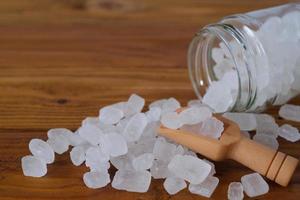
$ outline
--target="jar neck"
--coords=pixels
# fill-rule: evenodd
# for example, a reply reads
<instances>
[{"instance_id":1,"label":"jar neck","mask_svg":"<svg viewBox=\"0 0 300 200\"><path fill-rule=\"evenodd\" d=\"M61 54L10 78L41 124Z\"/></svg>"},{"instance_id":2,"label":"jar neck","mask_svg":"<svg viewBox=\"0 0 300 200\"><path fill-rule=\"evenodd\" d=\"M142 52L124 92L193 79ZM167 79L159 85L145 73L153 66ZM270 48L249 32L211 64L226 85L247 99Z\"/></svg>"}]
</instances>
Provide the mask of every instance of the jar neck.
<instances>
[{"instance_id":1,"label":"jar neck","mask_svg":"<svg viewBox=\"0 0 300 200\"><path fill-rule=\"evenodd\" d=\"M256 78L258 59L267 64L267 58L260 42L253 31L255 28L255 23L243 15L236 15L225 18L220 22L216 24L212 24L205 27L198 32L193 39L190 45L188 53L188 61L189 75L195 92L199 99L201 100L206 91L213 81L219 81L215 74L213 68L215 64L212 59L212 49L215 48L218 43L223 43L230 58L233 62L233 68L237 77L237 81L230 84L236 84L237 94L234 101L234 105L230 109L230 111L249 111L255 102L257 91L257 82Z\"/></svg>"}]
</instances>

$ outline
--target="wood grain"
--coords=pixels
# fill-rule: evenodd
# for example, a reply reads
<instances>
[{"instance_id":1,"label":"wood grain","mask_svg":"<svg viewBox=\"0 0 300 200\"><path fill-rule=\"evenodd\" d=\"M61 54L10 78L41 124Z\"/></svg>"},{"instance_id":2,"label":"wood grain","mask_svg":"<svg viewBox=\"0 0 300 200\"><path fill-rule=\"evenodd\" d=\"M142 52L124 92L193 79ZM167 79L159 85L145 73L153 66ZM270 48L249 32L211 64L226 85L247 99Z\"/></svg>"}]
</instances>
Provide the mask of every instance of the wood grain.
<instances>
[{"instance_id":1,"label":"wood grain","mask_svg":"<svg viewBox=\"0 0 300 200\"><path fill-rule=\"evenodd\" d=\"M0 199L6 200L19 199L129 199L175 199L206 199L192 194L185 190L172 197L164 191L161 180L153 180L149 192L140 194L114 190L110 186L97 190L91 190L85 187L82 181L82 174L88 170L84 167L73 167L67 154L57 157L55 164L49 166L47 176L40 179L24 177L20 167L20 158L29 153L28 144L31 138L45 138L47 129L54 127L65 127L74 130L79 126L82 119L87 116L97 116L100 106L127 99L129 94L135 92L145 97L148 103L156 99L173 96L180 100L183 104L195 97L190 84L186 67L186 54L188 45L193 35L201 26L218 20L223 16L281 4L288 1L250 1L168 0L159 1L147 0L143 1L133 0L78 0L11 0L0 2ZM220 185L211 199L226 199L227 185L233 181L239 181L241 176L251 171L236 163L227 160L226 162L217 163L217 175L220 179ZM257 199L300 199L300 173L299 168L287 189L270 182L270 193ZM280 139L280 151L299 158L300 154L300 143L289 143ZM288 122L277 117L278 108L273 108L267 111L272 114L280 124ZM299 97L291 102L300 104ZM289 122L299 128L300 124Z\"/></svg>"}]
</instances>

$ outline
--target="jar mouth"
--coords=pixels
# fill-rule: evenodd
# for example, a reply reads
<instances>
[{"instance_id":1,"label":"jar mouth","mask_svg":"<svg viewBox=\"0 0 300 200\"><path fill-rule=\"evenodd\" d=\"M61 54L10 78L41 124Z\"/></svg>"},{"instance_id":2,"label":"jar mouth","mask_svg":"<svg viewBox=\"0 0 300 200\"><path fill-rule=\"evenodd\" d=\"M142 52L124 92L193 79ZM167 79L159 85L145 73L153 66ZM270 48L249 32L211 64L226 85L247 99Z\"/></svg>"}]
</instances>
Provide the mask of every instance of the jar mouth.
<instances>
[{"instance_id":1,"label":"jar mouth","mask_svg":"<svg viewBox=\"0 0 300 200\"><path fill-rule=\"evenodd\" d=\"M246 111L251 105L251 101L255 96L255 87L253 87L253 80L251 83L251 72L249 69L245 53L243 50L249 48L246 44L243 34L230 25L226 24L212 24L205 27L197 33L190 44L188 52L188 64L189 74L193 88L198 97L201 101L209 86L215 81L217 81L221 78L216 75L214 68L217 64L213 59L212 52L214 48L220 48L220 43L223 43L222 49L227 52L226 55L232 62L233 70L235 73L237 78L230 84L234 84L237 89L236 93L233 98L233 102L227 111ZM238 59L235 51L238 46L241 50L240 59ZM248 91L246 92L241 92L242 89Z\"/></svg>"}]
</instances>

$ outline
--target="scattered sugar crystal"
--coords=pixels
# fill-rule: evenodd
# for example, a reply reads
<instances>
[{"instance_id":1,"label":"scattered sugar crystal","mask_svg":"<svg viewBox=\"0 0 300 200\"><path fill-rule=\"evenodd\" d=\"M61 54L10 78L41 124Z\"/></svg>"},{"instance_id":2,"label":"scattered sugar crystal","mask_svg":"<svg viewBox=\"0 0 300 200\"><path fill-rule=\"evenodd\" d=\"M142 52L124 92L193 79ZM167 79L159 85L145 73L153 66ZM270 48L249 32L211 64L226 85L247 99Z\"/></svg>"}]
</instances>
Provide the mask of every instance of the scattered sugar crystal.
<instances>
[{"instance_id":1,"label":"scattered sugar crystal","mask_svg":"<svg viewBox=\"0 0 300 200\"><path fill-rule=\"evenodd\" d=\"M168 142L159 138L160 139L157 139L154 145L153 152L154 158L160 160L170 161L173 157L175 155L176 149L176 145Z\"/></svg>"},{"instance_id":2,"label":"scattered sugar crystal","mask_svg":"<svg viewBox=\"0 0 300 200\"><path fill-rule=\"evenodd\" d=\"M279 145L278 141L277 140L274 136L263 134L256 134L253 136L253 140L258 142L264 145L268 146L273 149L276 150L278 149Z\"/></svg>"},{"instance_id":3,"label":"scattered sugar crystal","mask_svg":"<svg viewBox=\"0 0 300 200\"><path fill-rule=\"evenodd\" d=\"M168 162L167 162L163 160L154 160L152 165L150 169L151 175L154 179L158 179L167 178L165 177L169 176L170 172L168 169Z\"/></svg>"},{"instance_id":4,"label":"scattered sugar crystal","mask_svg":"<svg viewBox=\"0 0 300 200\"><path fill-rule=\"evenodd\" d=\"M101 108L99 112L99 121L105 124L115 124L119 122L124 116L124 114L122 110L115 108L111 106L108 106Z\"/></svg>"},{"instance_id":5,"label":"scattered sugar crystal","mask_svg":"<svg viewBox=\"0 0 300 200\"><path fill-rule=\"evenodd\" d=\"M187 185L185 181L183 179L175 177L167 177L164 182L163 185L165 189L168 193L168 194L173 195L177 193L187 187Z\"/></svg>"},{"instance_id":6,"label":"scattered sugar crystal","mask_svg":"<svg viewBox=\"0 0 300 200\"><path fill-rule=\"evenodd\" d=\"M246 131L241 131L240 133L247 138L251 138L250 133Z\"/></svg>"},{"instance_id":7,"label":"scattered sugar crystal","mask_svg":"<svg viewBox=\"0 0 300 200\"><path fill-rule=\"evenodd\" d=\"M137 157L132 160L132 164L135 170L139 171L148 169L152 166L154 158L153 154L151 153L145 153Z\"/></svg>"},{"instance_id":8,"label":"scattered sugar crystal","mask_svg":"<svg viewBox=\"0 0 300 200\"><path fill-rule=\"evenodd\" d=\"M300 134L297 128L294 127L288 124L286 124L282 125L279 129L279 136L287 140L292 142L296 142L296 141L300 140Z\"/></svg>"},{"instance_id":9,"label":"scattered sugar crystal","mask_svg":"<svg viewBox=\"0 0 300 200\"><path fill-rule=\"evenodd\" d=\"M90 167L91 168L97 168L97 165L101 164L99 163L104 163L108 161L109 159L109 155L108 155L102 151L99 147L91 147L87 149L86 154L86 166Z\"/></svg>"},{"instance_id":10,"label":"scattered sugar crystal","mask_svg":"<svg viewBox=\"0 0 300 200\"><path fill-rule=\"evenodd\" d=\"M110 184L110 178L109 173L105 172L93 171L91 172L86 172L83 176L83 180L86 186L90 188L95 189L105 187L109 182Z\"/></svg>"},{"instance_id":11,"label":"scattered sugar crystal","mask_svg":"<svg viewBox=\"0 0 300 200\"><path fill-rule=\"evenodd\" d=\"M74 146L70 152L70 158L72 162L75 166L78 166L82 164L85 160L85 148L82 146L76 146L75 148Z\"/></svg>"},{"instance_id":12,"label":"scattered sugar crystal","mask_svg":"<svg viewBox=\"0 0 300 200\"><path fill-rule=\"evenodd\" d=\"M60 154L61 154L67 151L69 147L69 143L67 139L61 135L58 135L54 137L48 139L47 142L51 147L55 153Z\"/></svg>"},{"instance_id":13,"label":"scattered sugar crystal","mask_svg":"<svg viewBox=\"0 0 300 200\"><path fill-rule=\"evenodd\" d=\"M47 171L47 167L45 162L37 157L28 155L29 156L26 156L22 157L21 162L22 169L25 176L37 177L41 177L45 175L46 175Z\"/></svg>"},{"instance_id":14,"label":"scattered sugar crystal","mask_svg":"<svg viewBox=\"0 0 300 200\"><path fill-rule=\"evenodd\" d=\"M149 111L148 110L145 114L147 118L149 123L152 122L156 122L160 120L161 114L161 108L157 107L152 107L154 108L150 108Z\"/></svg>"},{"instance_id":15,"label":"scattered sugar crystal","mask_svg":"<svg viewBox=\"0 0 300 200\"><path fill-rule=\"evenodd\" d=\"M53 163L54 161L54 156L55 158L54 152L50 145L46 142L40 139L32 139L29 143L29 149L32 154L36 157L43 160L48 164Z\"/></svg>"},{"instance_id":16,"label":"scattered sugar crystal","mask_svg":"<svg viewBox=\"0 0 300 200\"><path fill-rule=\"evenodd\" d=\"M110 161L114 167L120 170L134 170L133 165L132 167L132 162L133 158L132 155L128 154L127 154L120 156L111 158Z\"/></svg>"},{"instance_id":17,"label":"scattered sugar crystal","mask_svg":"<svg viewBox=\"0 0 300 200\"><path fill-rule=\"evenodd\" d=\"M162 104L162 113L172 112L178 110L176 109L180 108L180 103L174 98L172 97L168 99Z\"/></svg>"},{"instance_id":18,"label":"scattered sugar crystal","mask_svg":"<svg viewBox=\"0 0 300 200\"><path fill-rule=\"evenodd\" d=\"M276 123L274 118L271 116L267 114L256 114L256 120L257 124L256 133L259 134L264 134L272 136L277 137L279 133L279 127Z\"/></svg>"},{"instance_id":19,"label":"scattered sugar crystal","mask_svg":"<svg viewBox=\"0 0 300 200\"><path fill-rule=\"evenodd\" d=\"M226 112L228 113L224 113L223 116L228 119L233 121L238 124L241 130L248 131L255 130L257 125L256 122L256 118L254 114L250 113L234 113Z\"/></svg>"},{"instance_id":20,"label":"scattered sugar crystal","mask_svg":"<svg viewBox=\"0 0 300 200\"><path fill-rule=\"evenodd\" d=\"M241 178L241 182L243 186L243 188L246 194L250 197L254 197L262 195L268 193L269 189L269 187L265 180L257 173L253 173L251 174L245 175Z\"/></svg>"},{"instance_id":21,"label":"scattered sugar crystal","mask_svg":"<svg viewBox=\"0 0 300 200\"><path fill-rule=\"evenodd\" d=\"M199 184L193 184L191 183L188 188L191 193L195 194L209 198L210 198L213 193L215 190L219 182L219 180L218 178L213 176L208 176L203 182Z\"/></svg>"},{"instance_id":22,"label":"scattered sugar crystal","mask_svg":"<svg viewBox=\"0 0 300 200\"><path fill-rule=\"evenodd\" d=\"M223 122L214 117L211 117L202 122L201 127L199 131L200 134L206 136L214 138L219 138L224 130L224 126Z\"/></svg>"},{"instance_id":23,"label":"scattered sugar crystal","mask_svg":"<svg viewBox=\"0 0 300 200\"><path fill-rule=\"evenodd\" d=\"M112 182L112 187L119 190L125 190L131 192L141 192L139 193L147 192L149 188L151 181L151 173L145 170L141 171L120 170L119 170L115 173L115 175Z\"/></svg>"},{"instance_id":24,"label":"scattered sugar crystal","mask_svg":"<svg viewBox=\"0 0 300 200\"><path fill-rule=\"evenodd\" d=\"M174 174L178 177L188 181L189 182L193 184L199 184L205 180L209 174L211 170L211 166L207 163L200 159L192 156L187 155L181 156L183 155L175 155L171 161L168 165L168 169Z\"/></svg>"},{"instance_id":25,"label":"scattered sugar crystal","mask_svg":"<svg viewBox=\"0 0 300 200\"><path fill-rule=\"evenodd\" d=\"M239 182L231 182L229 185L228 189L227 196L229 200L243 200L244 196L243 191L243 185Z\"/></svg>"},{"instance_id":26,"label":"scattered sugar crystal","mask_svg":"<svg viewBox=\"0 0 300 200\"><path fill-rule=\"evenodd\" d=\"M147 123L147 119L144 113L140 113L136 114L129 120L124 129L122 133L125 138L128 142L133 142L138 140L142 134L148 122Z\"/></svg>"},{"instance_id":27,"label":"scattered sugar crystal","mask_svg":"<svg viewBox=\"0 0 300 200\"><path fill-rule=\"evenodd\" d=\"M129 98L127 102L127 109L125 113L125 116L129 116L134 114L139 113L141 112L144 106L145 102L145 100L141 97L135 94L132 94Z\"/></svg>"},{"instance_id":28,"label":"scattered sugar crystal","mask_svg":"<svg viewBox=\"0 0 300 200\"><path fill-rule=\"evenodd\" d=\"M211 170L210 171L209 176L214 176L212 175L216 174L215 166L214 163L213 163L210 161L206 159L203 159L203 161L207 163L211 166Z\"/></svg>"},{"instance_id":29,"label":"scattered sugar crystal","mask_svg":"<svg viewBox=\"0 0 300 200\"><path fill-rule=\"evenodd\" d=\"M80 137L81 137L90 143L90 144L95 145L99 144L102 141L103 137L103 132L97 126L89 124L87 124L80 127L79 132Z\"/></svg>"},{"instance_id":30,"label":"scattered sugar crystal","mask_svg":"<svg viewBox=\"0 0 300 200\"><path fill-rule=\"evenodd\" d=\"M48 138L53 138L59 136L65 137L67 139L71 136L69 135L73 135L73 132L68 129L64 128L52 128L54 129L49 129L47 133Z\"/></svg>"},{"instance_id":31,"label":"scattered sugar crystal","mask_svg":"<svg viewBox=\"0 0 300 200\"><path fill-rule=\"evenodd\" d=\"M115 133L109 133L104 136L105 138L105 143L104 145L108 146L108 150L107 150L110 155L110 156L115 157L126 154L128 151L128 149L127 144L125 139L121 134Z\"/></svg>"},{"instance_id":32,"label":"scattered sugar crystal","mask_svg":"<svg viewBox=\"0 0 300 200\"><path fill-rule=\"evenodd\" d=\"M70 137L68 139L71 146L77 146L82 145L88 142L85 140L81 137L80 137L78 129L74 134L70 135Z\"/></svg>"},{"instance_id":33,"label":"scattered sugar crystal","mask_svg":"<svg viewBox=\"0 0 300 200\"><path fill-rule=\"evenodd\" d=\"M181 120L179 116L180 115L175 112L170 112L163 114L161 118L161 121L162 125L168 128L173 129L177 129L182 126L182 124Z\"/></svg>"},{"instance_id":34,"label":"scattered sugar crystal","mask_svg":"<svg viewBox=\"0 0 300 200\"><path fill-rule=\"evenodd\" d=\"M299 122L300 122L300 106L288 104L286 104L282 106L281 107L279 111L279 116L280 116L285 119L294 121Z\"/></svg>"},{"instance_id":35,"label":"scattered sugar crystal","mask_svg":"<svg viewBox=\"0 0 300 200\"><path fill-rule=\"evenodd\" d=\"M182 124L193 125L201 122L211 117L212 115L212 113L210 109L209 108L202 106L204 107L191 107L184 110L179 114L180 121Z\"/></svg>"},{"instance_id":36,"label":"scattered sugar crystal","mask_svg":"<svg viewBox=\"0 0 300 200\"><path fill-rule=\"evenodd\" d=\"M199 107L206 106L200 101L201 100L196 99L188 101L187 106L190 107Z\"/></svg>"}]
</instances>

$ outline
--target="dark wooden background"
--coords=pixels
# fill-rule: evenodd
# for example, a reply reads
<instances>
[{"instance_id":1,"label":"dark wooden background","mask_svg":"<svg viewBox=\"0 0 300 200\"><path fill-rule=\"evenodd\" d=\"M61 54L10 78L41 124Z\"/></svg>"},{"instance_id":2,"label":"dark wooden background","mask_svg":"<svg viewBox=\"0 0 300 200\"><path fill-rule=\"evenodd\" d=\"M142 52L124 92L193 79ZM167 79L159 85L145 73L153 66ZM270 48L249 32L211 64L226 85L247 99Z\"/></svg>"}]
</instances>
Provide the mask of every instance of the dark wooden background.
<instances>
[{"instance_id":1,"label":"dark wooden background","mask_svg":"<svg viewBox=\"0 0 300 200\"><path fill-rule=\"evenodd\" d=\"M204 25L216 21L226 15L263 8L288 2L276 0L258 1L249 0L245 1L177 0L9 0L0 2L0 199L10 200L15 199L124 199L155 200L166 199L206 199L192 194L185 190L172 197L164 191L161 180L153 180L148 193L140 194L114 190L109 186L102 189L92 190L85 187L82 180L82 174L88 170L84 167L76 167L71 164L68 154L57 156L55 164L49 166L46 177L39 179L24 177L20 167L20 157L29 154L28 143L31 138L46 138L46 130L53 127L64 127L75 130L85 116L96 116L101 106L127 99L130 93L137 93L145 97L148 103L154 100L172 96L184 103L195 97L188 78L186 63L187 47L194 33ZM230 161L217 163L217 175L220 179L220 184L211 199L226 199L227 187L230 182L239 181L241 176L251 171L240 165ZM270 193L255 199L300 199L300 172L298 168L290 185L286 189L270 182ZM287 142L280 139L280 150L299 158L300 154L300 144ZM274 115L280 124L286 122L277 116L278 108L273 108L267 111ZM300 104L300 98L295 98L292 103ZM300 123L291 123L299 128Z\"/></svg>"}]
</instances>

